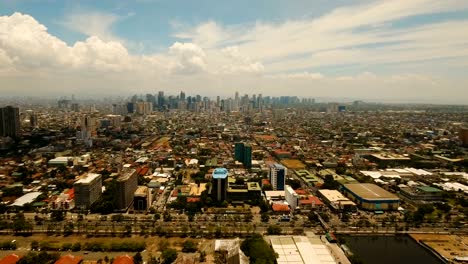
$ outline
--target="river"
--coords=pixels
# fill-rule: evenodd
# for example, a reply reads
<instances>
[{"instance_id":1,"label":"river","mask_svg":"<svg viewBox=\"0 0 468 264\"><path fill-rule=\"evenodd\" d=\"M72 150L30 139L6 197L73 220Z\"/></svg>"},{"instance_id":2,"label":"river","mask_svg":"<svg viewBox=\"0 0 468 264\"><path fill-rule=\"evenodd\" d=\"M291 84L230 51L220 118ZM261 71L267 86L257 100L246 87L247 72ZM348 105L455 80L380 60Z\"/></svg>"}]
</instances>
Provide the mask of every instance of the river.
<instances>
[{"instance_id":1,"label":"river","mask_svg":"<svg viewBox=\"0 0 468 264\"><path fill-rule=\"evenodd\" d=\"M339 237L345 240L345 243L356 256L365 264L412 264L416 263L433 264L444 263L408 236L356 236L344 235Z\"/></svg>"}]
</instances>

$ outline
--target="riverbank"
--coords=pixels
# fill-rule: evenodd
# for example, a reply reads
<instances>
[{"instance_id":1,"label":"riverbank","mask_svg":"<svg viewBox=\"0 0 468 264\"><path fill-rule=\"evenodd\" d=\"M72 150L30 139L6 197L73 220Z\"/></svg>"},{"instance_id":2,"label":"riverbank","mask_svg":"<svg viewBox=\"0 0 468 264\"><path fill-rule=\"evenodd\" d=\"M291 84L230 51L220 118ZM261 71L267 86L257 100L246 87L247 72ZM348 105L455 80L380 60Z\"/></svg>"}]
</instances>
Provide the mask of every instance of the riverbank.
<instances>
[{"instance_id":1,"label":"riverbank","mask_svg":"<svg viewBox=\"0 0 468 264\"><path fill-rule=\"evenodd\" d=\"M429 250L435 255L444 260L448 262L455 262L455 258L464 258L468 257L468 236L464 235L433 234L410 234L410 237L416 241L416 242L425 247Z\"/></svg>"}]
</instances>

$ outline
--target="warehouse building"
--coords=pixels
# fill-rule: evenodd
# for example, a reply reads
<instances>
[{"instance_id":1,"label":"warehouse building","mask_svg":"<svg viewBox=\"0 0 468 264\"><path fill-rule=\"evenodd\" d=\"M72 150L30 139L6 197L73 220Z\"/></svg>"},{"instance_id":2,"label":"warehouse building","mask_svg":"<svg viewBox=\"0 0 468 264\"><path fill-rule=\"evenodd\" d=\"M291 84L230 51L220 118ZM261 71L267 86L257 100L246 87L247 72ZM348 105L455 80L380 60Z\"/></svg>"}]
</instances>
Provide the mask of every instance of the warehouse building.
<instances>
[{"instance_id":1,"label":"warehouse building","mask_svg":"<svg viewBox=\"0 0 468 264\"><path fill-rule=\"evenodd\" d=\"M343 191L346 196L352 200L361 208L365 210L381 211L386 210L395 210L399 207L400 199L396 195L389 192L374 184L366 183L359 183L357 184L347 184L343 185Z\"/></svg>"}]
</instances>

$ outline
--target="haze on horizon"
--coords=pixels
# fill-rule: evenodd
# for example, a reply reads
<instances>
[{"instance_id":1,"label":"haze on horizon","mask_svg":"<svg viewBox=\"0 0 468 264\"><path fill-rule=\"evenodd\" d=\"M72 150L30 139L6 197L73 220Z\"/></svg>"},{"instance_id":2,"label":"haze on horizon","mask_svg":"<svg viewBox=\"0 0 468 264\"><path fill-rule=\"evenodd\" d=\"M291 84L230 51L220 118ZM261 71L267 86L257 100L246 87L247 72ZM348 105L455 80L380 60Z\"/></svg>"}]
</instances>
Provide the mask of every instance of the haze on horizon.
<instances>
[{"instance_id":1,"label":"haze on horizon","mask_svg":"<svg viewBox=\"0 0 468 264\"><path fill-rule=\"evenodd\" d=\"M353 98L389 101L459 104L468 104L468 1L460 0L325 1L290 1L270 0L254 1L244 0L228 2L211 0L191 1L136 0L132 1L6 0L0 3L0 91L3 96L111 96L165 92L175 94L182 90L189 94L201 94L207 96L260 93L273 96L294 95L302 97Z\"/></svg>"}]
</instances>

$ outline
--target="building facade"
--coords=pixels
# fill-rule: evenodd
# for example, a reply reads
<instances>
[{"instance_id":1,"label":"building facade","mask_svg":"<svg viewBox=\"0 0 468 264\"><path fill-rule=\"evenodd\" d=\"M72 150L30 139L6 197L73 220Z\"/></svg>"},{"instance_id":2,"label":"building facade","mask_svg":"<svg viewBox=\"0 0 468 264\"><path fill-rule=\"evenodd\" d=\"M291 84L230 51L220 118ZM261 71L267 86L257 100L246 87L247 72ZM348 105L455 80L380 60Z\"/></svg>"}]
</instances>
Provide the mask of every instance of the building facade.
<instances>
[{"instance_id":1,"label":"building facade","mask_svg":"<svg viewBox=\"0 0 468 264\"><path fill-rule=\"evenodd\" d=\"M277 164L270 165L269 176L270 180L273 190L284 190L285 188L285 184L287 169L283 165L276 163Z\"/></svg>"},{"instance_id":2,"label":"building facade","mask_svg":"<svg viewBox=\"0 0 468 264\"><path fill-rule=\"evenodd\" d=\"M134 194L138 187L138 177L137 173L135 169L129 169L123 171L121 175L117 179L117 189L116 210L126 210L132 203L134 199Z\"/></svg>"},{"instance_id":3,"label":"building facade","mask_svg":"<svg viewBox=\"0 0 468 264\"><path fill-rule=\"evenodd\" d=\"M89 209L92 204L99 199L102 193L102 178L100 174L91 173L87 173L87 174L83 176L77 181L74 184L75 207L79 209Z\"/></svg>"},{"instance_id":4,"label":"building facade","mask_svg":"<svg viewBox=\"0 0 468 264\"><path fill-rule=\"evenodd\" d=\"M253 167L252 166L252 149L251 145L239 142L238 142L236 143L235 144L235 160L243 163L244 167L249 168Z\"/></svg>"},{"instance_id":5,"label":"building facade","mask_svg":"<svg viewBox=\"0 0 468 264\"><path fill-rule=\"evenodd\" d=\"M7 107L0 108L0 136L3 137L7 137L18 138L20 133L20 127L19 108L10 106L5 106Z\"/></svg>"},{"instance_id":6,"label":"building facade","mask_svg":"<svg viewBox=\"0 0 468 264\"><path fill-rule=\"evenodd\" d=\"M212 193L214 200L219 201L223 201L227 199L228 179L228 170L225 168L217 168L213 171L212 176Z\"/></svg>"}]
</instances>

